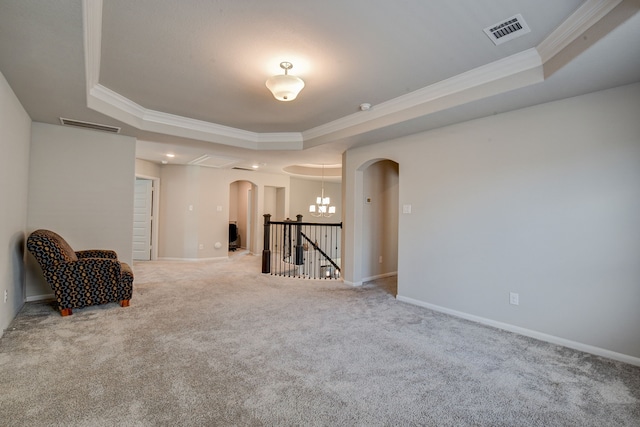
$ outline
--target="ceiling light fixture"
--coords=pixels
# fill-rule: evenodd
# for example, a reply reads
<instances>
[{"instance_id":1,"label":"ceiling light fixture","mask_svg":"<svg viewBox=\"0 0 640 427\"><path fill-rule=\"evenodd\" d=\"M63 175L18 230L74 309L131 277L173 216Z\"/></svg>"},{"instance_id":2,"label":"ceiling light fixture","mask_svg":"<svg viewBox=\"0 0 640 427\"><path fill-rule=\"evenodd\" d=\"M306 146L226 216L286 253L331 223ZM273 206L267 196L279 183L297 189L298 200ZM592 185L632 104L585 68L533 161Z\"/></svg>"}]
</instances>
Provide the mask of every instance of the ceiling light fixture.
<instances>
[{"instance_id":1,"label":"ceiling light fixture","mask_svg":"<svg viewBox=\"0 0 640 427\"><path fill-rule=\"evenodd\" d=\"M335 206L330 206L330 198L324 196L324 164L322 167L322 177L321 196L316 198L316 204L310 205L309 211L312 216L317 217L329 217L335 214L336 210Z\"/></svg>"},{"instance_id":2,"label":"ceiling light fixture","mask_svg":"<svg viewBox=\"0 0 640 427\"><path fill-rule=\"evenodd\" d=\"M290 101L294 100L305 85L304 81L298 77L288 74L288 70L294 67L290 62L281 62L280 67L284 70L284 74L270 77L266 82L266 86L277 100L284 101Z\"/></svg>"}]
</instances>

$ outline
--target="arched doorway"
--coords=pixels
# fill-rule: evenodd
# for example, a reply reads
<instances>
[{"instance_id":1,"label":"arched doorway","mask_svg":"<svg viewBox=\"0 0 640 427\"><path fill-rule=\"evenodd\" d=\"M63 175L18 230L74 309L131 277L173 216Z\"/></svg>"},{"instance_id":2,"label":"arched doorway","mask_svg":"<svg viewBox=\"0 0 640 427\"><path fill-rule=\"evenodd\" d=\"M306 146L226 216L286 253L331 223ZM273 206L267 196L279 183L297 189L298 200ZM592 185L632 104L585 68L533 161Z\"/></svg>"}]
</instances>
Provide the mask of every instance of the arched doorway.
<instances>
[{"instance_id":1,"label":"arched doorway","mask_svg":"<svg viewBox=\"0 0 640 427\"><path fill-rule=\"evenodd\" d=\"M256 204L257 185L249 181L239 180L231 183L229 194L229 215L230 231L234 224L237 232L237 238L235 242L229 242L230 248L245 250L254 253L256 250L253 237L256 231Z\"/></svg>"},{"instance_id":2,"label":"arched doorway","mask_svg":"<svg viewBox=\"0 0 640 427\"><path fill-rule=\"evenodd\" d=\"M363 203L361 223L362 242L361 251L361 276L363 282L375 281L395 296L397 292L397 282L396 282L398 263L399 183L399 164L393 161L385 159L370 161L362 167L362 199Z\"/></svg>"}]
</instances>

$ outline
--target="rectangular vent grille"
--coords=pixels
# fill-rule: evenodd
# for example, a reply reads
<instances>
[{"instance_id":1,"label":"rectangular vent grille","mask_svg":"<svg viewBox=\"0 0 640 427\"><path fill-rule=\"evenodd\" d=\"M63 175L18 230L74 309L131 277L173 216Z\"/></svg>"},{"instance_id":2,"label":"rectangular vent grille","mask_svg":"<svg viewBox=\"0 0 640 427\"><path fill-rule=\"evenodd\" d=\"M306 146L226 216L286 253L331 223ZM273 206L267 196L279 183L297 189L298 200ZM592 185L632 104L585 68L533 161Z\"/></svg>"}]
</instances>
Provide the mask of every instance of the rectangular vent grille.
<instances>
[{"instance_id":1,"label":"rectangular vent grille","mask_svg":"<svg viewBox=\"0 0 640 427\"><path fill-rule=\"evenodd\" d=\"M491 26L484 29L485 34L493 41L495 45L499 45L503 43L521 36L530 32L531 30L524 20L521 14L517 14L510 18L509 18L504 21Z\"/></svg>"},{"instance_id":2,"label":"rectangular vent grille","mask_svg":"<svg viewBox=\"0 0 640 427\"><path fill-rule=\"evenodd\" d=\"M198 165L217 168L224 168L232 165L233 164L238 163L239 159L235 158L219 156L205 154L190 161L189 164L194 165Z\"/></svg>"},{"instance_id":3,"label":"rectangular vent grille","mask_svg":"<svg viewBox=\"0 0 640 427\"><path fill-rule=\"evenodd\" d=\"M69 119L65 118L60 118L61 124L66 126L70 126L82 128L87 129L107 132L112 133L120 133L121 128L113 126L82 121Z\"/></svg>"}]
</instances>

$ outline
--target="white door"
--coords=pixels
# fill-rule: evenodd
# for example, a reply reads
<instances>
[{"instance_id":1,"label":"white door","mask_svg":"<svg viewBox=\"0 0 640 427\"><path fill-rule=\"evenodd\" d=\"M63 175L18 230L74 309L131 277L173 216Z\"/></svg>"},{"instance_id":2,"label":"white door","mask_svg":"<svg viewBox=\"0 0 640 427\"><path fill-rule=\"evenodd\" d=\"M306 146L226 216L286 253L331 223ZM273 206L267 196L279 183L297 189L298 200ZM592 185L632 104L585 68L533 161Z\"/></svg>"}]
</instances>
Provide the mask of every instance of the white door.
<instances>
[{"instance_id":1,"label":"white door","mask_svg":"<svg viewBox=\"0 0 640 427\"><path fill-rule=\"evenodd\" d=\"M250 188L247 193L247 204L246 237L245 248L250 251L252 250L251 243L252 218L253 201L252 196L252 191Z\"/></svg>"},{"instance_id":2,"label":"white door","mask_svg":"<svg viewBox=\"0 0 640 427\"><path fill-rule=\"evenodd\" d=\"M147 261L151 259L151 238L152 204L152 180L140 179L136 179L134 195L134 210L133 233L133 260L145 260Z\"/></svg>"}]
</instances>

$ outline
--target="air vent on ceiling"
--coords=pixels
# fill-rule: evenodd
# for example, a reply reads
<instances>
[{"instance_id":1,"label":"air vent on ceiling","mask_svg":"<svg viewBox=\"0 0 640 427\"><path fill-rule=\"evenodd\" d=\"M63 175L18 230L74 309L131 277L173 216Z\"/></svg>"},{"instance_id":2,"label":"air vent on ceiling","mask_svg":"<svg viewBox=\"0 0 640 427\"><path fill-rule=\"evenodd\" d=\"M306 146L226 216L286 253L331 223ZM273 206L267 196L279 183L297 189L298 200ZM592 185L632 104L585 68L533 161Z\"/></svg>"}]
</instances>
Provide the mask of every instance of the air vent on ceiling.
<instances>
[{"instance_id":1,"label":"air vent on ceiling","mask_svg":"<svg viewBox=\"0 0 640 427\"><path fill-rule=\"evenodd\" d=\"M62 125L82 128L101 131L112 133L119 133L122 128L113 126L82 121L64 118L61 117L60 120Z\"/></svg>"},{"instance_id":2,"label":"air vent on ceiling","mask_svg":"<svg viewBox=\"0 0 640 427\"><path fill-rule=\"evenodd\" d=\"M194 165L198 165L216 168L224 168L229 166L239 161L239 159L230 157L218 156L205 154L190 161L189 164Z\"/></svg>"},{"instance_id":3,"label":"air vent on ceiling","mask_svg":"<svg viewBox=\"0 0 640 427\"><path fill-rule=\"evenodd\" d=\"M524 20L521 14L517 14L512 17L484 29L484 31L487 35L494 43L495 45L499 45L507 41L514 39L530 32L531 30Z\"/></svg>"}]
</instances>

